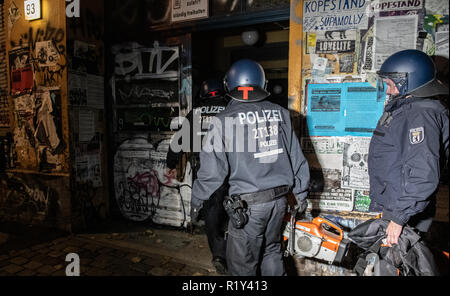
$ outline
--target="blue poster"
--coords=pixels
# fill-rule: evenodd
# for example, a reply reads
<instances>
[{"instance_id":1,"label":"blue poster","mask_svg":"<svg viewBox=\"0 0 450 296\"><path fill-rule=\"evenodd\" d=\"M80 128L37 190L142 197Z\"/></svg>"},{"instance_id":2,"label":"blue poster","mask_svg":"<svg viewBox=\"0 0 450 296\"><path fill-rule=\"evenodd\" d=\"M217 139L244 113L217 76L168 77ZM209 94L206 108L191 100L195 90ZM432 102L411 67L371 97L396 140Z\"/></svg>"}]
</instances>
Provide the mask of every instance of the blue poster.
<instances>
[{"instance_id":1,"label":"blue poster","mask_svg":"<svg viewBox=\"0 0 450 296\"><path fill-rule=\"evenodd\" d=\"M385 93L379 91L368 82L351 82L349 83L315 84L308 84L307 91L307 123L310 136L360 136L371 137L379 119L383 112Z\"/></svg>"}]
</instances>

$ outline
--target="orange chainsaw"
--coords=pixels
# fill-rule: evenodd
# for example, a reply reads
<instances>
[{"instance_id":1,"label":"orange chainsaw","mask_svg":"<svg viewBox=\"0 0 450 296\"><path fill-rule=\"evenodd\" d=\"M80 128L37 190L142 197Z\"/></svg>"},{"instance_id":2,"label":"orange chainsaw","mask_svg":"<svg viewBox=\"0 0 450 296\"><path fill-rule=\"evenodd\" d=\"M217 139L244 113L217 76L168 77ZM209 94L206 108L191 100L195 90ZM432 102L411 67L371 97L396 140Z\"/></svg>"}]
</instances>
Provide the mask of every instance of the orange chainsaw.
<instances>
[{"instance_id":1,"label":"orange chainsaw","mask_svg":"<svg viewBox=\"0 0 450 296\"><path fill-rule=\"evenodd\" d=\"M347 252L350 241L344 238L344 231L338 226L328 220L318 216L311 221L295 221L296 210L292 214L287 216L288 222L283 233L284 241L288 240L287 248L285 252L285 256L293 256L314 258L326 261L330 264L335 263L340 263Z\"/></svg>"}]
</instances>

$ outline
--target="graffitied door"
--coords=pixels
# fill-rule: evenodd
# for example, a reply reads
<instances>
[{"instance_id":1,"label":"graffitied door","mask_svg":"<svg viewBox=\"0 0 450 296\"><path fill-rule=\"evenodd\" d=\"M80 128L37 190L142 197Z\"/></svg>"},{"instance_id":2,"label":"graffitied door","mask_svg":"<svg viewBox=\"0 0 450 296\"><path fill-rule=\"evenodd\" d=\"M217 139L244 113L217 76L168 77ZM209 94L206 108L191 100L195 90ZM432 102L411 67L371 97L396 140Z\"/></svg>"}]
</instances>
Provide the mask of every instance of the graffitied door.
<instances>
[{"instance_id":1,"label":"graffitied door","mask_svg":"<svg viewBox=\"0 0 450 296\"><path fill-rule=\"evenodd\" d=\"M111 81L111 86L113 119L110 123L113 134L113 144L115 148L113 169L114 187L114 203L125 218L136 221L151 221L155 223L176 226L187 226L189 214L191 176L187 170L182 182L165 177L166 156L173 132L171 122L177 122L179 116L185 116L192 105L191 60L190 34L163 40L154 40L145 44L133 42L113 45L110 53L114 61L114 71ZM181 186L183 182L190 186Z\"/></svg>"}]
</instances>

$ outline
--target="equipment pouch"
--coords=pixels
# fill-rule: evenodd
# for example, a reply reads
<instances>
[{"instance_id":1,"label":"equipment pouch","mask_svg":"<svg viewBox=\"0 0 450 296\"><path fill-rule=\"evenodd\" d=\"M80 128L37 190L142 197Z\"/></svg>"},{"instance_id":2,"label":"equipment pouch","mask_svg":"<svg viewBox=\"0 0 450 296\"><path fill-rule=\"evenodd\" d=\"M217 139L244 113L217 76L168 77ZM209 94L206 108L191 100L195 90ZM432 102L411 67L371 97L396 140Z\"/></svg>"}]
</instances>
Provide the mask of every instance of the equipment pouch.
<instances>
[{"instance_id":1,"label":"equipment pouch","mask_svg":"<svg viewBox=\"0 0 450 296\"><path fill-rule=\"evenodd\" d=\"M232 224L235 228L239 229L243 228L248 221L248 215L246 214L247 210L246 206L239 196L233 195L231 196L226 196L223 203L225 209L229 217Z\"/></svg>"}]
</instances>

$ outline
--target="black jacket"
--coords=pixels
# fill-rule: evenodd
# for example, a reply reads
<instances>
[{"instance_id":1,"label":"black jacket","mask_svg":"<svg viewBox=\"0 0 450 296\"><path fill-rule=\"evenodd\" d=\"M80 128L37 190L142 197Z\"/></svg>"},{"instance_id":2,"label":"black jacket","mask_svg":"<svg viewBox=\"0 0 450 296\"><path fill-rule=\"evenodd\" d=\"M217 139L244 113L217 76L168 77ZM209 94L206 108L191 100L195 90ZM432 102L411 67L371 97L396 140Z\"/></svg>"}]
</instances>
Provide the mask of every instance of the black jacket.
<instances>
[{"instance_id":1,"label":"black jacket","mask_svg":"<svg viewBox=\"0 0 450 296\"><path fill-rule=\"evenodd\" d=\"M439 101L428 98L413 98L395 100L385 106L385 111L377 126L370 143L368 164L370 180L370 199L383 208L383 218L391 220L400 225L404 225L414 216L424 211L433 199L439 183L440 163L440 157L448 156L449 142L449 126L448 110Z\"/></svg>"},{"instance_id":2,"label":"black jacket","mask_svg":"<svg viewBox=\"0 0 450 296\"><path fill-rule=\"evenodd\" d=\"M182 150L175 152L170 145L167 157L167 167L171 169L175 168L183 152L193 152L197 154L200 152L202 139L208 130L210 119L224 110L228 103L225 98L221 96L206 98L201 100L201 102L188 113L185 119L188 121L190 129L190 151ZM178 137L176 134L174 138L180 139L178 144L181 144L182 136ZM198 118L200 122L194 124L194 118ZM176 133L179 134L183 131L181 130Z\"/></svg>"}]
</instances>

